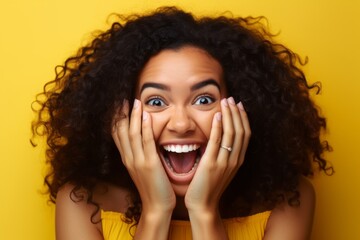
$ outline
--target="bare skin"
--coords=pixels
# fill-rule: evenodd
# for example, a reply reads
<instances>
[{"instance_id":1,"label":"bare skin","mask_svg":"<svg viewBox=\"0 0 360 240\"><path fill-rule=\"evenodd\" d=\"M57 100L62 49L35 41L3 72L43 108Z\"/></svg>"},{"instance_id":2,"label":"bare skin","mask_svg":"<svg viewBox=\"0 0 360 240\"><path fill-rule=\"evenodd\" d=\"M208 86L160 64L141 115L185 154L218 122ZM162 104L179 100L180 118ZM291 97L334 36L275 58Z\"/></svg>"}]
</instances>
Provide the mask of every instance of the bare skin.
<instances>
[{"instance_id":1,"label":"bare skin","mask_svg":"<svg viewBox=\"0 0 360 240\"><path fill-rule=\"evenodd\" d=\"M222 69L219 63L202 50L194 47L184 47L177 50L164 50L150 60L144 68L139 79L134 106L131 112L127 103L122 110L128 117L119 121L114 124L113 137L121 155L123 163L129 172L140 194L143 206L141 217L136 232L135 239L167 239L171 218L189 219L192 227L193 239L227 239L218 208L220 197L242 164L251 133L246 113L241 103L236 104L231 97L226 98L226 91L222 77ZM265 239L307 239L310 233L315 201L312 186L305 181L301 181L299 188L301 195L301 207L295 208L284 204L274 209L268 223ZM94 208L83 202L74 202L69 197L71 186L66 186L58 192L56 219L57 239L101 239L101 224L94 224L89 221ZM172 169L165 150L173 146L196 146L201 155L193 167L180 174ZM94 196L104 210L124 212L127 207L126 191L110 185L106 193L100 191ZM233 149L229 151L220 146L229 146ZM101 218L97 215L94 220Z\"/></svg>"},{"instance_id":2,"label":"bare skin","mask_svg":"<svg viewBox=\"0 0 360 240\"><path fill-rule=\"evenodd\" d=\"M222 78L222 69L219 63L202 50L192 47L186 47L178 50L165 50L150 60L141 73L138 85L137 96L140 100L135 100L130 119L124 119L119 121L116 127L114 137L125 165L138 189L143 205L142 215L136 232L135 239L142 239L146 237L153 236L159 239L167 239L168 231L172 216L188 215L192 226L194 239L227 239L218 208L219 200L223 192L243 162L250 135L250 129L246 114L241 104L237 105L231 97L227 99L223 98L225 90ZM189 172L177 173L167 163L163 148L174 146L196 146L200 147L202 155L200 161ZM186 210L181 212L177 207L176 197L185 203ZM222 146L232 146L232 152L219 147ZM128 115L129 110L124 107L123 112Z\"/></svg>"}]
</instances>

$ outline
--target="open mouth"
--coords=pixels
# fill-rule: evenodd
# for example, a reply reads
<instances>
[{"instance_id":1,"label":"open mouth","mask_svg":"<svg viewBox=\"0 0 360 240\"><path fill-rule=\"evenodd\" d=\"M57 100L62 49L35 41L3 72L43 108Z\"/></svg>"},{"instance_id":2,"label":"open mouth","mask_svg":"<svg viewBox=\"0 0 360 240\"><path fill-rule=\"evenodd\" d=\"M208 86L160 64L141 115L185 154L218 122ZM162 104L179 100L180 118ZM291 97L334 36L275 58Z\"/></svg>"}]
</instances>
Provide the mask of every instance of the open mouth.
<instances>
[{"instance_id":1,"label":"open mouth","mask_svg":"<svg viewBox=\"0 0 360 240\"><path fill-rule=\"evenodd\" d=\"M175 175L179 176L183 175L187 175L195 170L200 160L202 153L201 149L199 144L192 144L174 145L164 145L161 152L165 163L167 168Z\"/></svg>"}]
</instances>

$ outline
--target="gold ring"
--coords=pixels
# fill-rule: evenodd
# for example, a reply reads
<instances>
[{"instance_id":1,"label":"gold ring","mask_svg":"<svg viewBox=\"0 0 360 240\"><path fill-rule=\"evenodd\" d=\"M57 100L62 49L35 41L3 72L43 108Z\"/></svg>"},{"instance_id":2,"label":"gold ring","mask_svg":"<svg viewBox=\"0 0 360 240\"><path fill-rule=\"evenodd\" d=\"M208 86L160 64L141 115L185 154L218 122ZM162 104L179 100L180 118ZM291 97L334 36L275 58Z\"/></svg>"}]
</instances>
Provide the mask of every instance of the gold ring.
<instances>
[{"instance_id":1,"label":"gold ring","mask_svg":"<svg viewBox=\"0 0 360 240\"><path fill-rule=\"evenodd\" d=\"M232 151L232 148L231 147L223 146L223 145L220 147L230 152Z\"/></svg>"}]
</instances>

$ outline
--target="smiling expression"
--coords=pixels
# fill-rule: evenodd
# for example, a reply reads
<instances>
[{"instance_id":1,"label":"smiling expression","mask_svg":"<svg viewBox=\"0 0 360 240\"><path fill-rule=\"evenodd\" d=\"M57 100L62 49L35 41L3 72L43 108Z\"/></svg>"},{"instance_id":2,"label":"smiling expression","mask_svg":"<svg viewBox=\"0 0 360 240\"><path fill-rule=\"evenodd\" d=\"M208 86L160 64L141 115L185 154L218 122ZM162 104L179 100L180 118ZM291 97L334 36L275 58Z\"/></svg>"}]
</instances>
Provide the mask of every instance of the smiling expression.
<instances>
[{"instance_id":1,"label":"smiling expression","mask_svg":"<svg viewBox=\"0 0 360 240\"><path fill-rule=\"evenodd\" d=\"M184 196L189 185L195 173L201 157L205 150L210 135L212 119L215 113L220 111L220 100L224 97L226 91L223 80L223 71L221 65L204 50L190 46L185 46L178 49L170 49L164 50L150 59L141 72L135 96L143 103L143 110L151 114L153 132L158 152L165 170L177 196Z\"/></svg>"}]
</instances>

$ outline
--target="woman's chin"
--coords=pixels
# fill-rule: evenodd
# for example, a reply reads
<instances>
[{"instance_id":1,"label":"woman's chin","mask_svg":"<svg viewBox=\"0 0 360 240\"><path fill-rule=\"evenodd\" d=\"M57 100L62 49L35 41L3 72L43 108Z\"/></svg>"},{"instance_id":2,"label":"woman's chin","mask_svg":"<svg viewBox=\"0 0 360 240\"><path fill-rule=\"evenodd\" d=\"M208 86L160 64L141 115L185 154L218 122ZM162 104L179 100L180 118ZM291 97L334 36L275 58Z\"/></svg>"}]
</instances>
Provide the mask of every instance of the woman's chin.
<instances>
[{"instance_id":1,"label":"woman's chin","mask_svg":"<svg viewBox=\"0 0 360 240\"><path fill-rule=\"evenodd\" d=\"M189 186L190 185L180 185L172 183L172 185L174 192L177 197L185 197L185 195Z\"/></svg>"}]
</instances>

